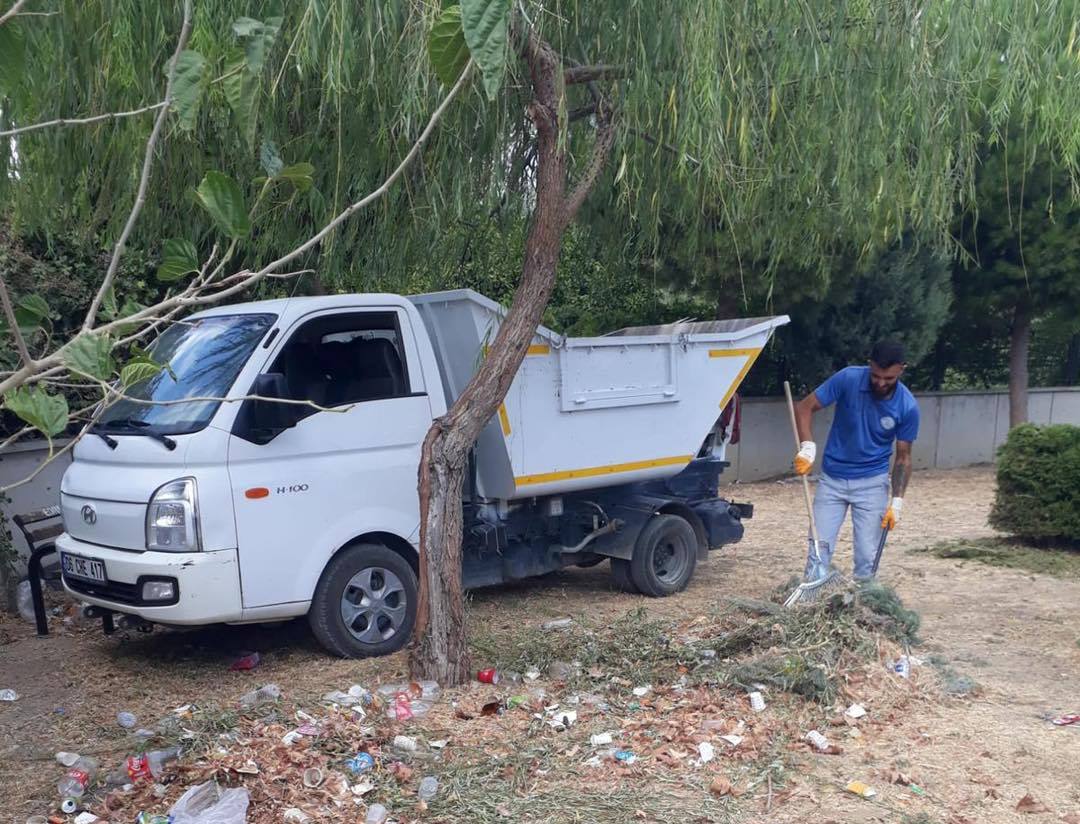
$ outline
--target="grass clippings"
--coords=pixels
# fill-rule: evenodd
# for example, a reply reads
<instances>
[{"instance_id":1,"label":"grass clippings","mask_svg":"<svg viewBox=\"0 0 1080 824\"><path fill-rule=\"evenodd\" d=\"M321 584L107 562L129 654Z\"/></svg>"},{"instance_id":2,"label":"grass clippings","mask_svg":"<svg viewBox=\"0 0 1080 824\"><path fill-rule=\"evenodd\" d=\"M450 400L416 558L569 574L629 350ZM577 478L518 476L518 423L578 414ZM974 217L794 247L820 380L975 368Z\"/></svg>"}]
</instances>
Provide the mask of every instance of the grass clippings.
<instances>
[{"instance_id":1,"label":"grass clippings","mask_svg":"<svg viewBox=\"0 0 1080 824\"><path fill-rule=\"evenodd\" d=\"M944 559L974 561L992 566L1048 575L1065 579L1080 579L1080 549L1061 546L1036 546L1002 538L984 538L943 542L918 551L925 552Z\"/></svg>"}]
</instances>

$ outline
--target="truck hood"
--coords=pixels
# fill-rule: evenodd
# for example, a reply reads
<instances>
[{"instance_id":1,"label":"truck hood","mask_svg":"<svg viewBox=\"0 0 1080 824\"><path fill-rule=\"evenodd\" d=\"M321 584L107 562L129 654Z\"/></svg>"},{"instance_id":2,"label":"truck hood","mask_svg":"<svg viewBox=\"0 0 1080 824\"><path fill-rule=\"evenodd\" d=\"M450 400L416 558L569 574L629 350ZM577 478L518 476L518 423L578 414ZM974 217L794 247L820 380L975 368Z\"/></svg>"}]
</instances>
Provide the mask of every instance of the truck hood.
<instances>
[{"instance_id":1,"label":"truck hood","mask_svg":"<svg viewBox=\"0 0 1080 824\"><path fill-rule=\"evenodd\" d=\"M185 477L196 478L204 550L236 548L235 525L225 457L228 444L228 434L211 426L199 432L174 436L178 448L171 451L158 441L142 436L110 433L117 443L115 451L96 435L87 435L75 446L72 463L65 472L61 484L61 503L66 532L77 540L108 547L137 551L145 550L145 522L147 505L154 492L168 482Z\"/></svg>"}]
</instances>

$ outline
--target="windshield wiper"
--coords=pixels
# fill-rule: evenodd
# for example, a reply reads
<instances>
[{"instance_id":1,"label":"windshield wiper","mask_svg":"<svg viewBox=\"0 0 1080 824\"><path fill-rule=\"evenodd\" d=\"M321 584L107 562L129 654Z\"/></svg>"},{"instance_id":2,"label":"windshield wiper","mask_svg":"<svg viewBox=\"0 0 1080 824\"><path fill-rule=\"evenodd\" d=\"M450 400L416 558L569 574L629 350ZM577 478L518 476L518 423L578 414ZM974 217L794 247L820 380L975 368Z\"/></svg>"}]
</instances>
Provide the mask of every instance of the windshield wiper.
<instances>
[{"instance_id":1,"label":"windshield wiper","mask_svg":"<svg viewBox=\"0 0 1080 824\"><path fill-rule=\"evenodd\" d=\"M148 437L161 443L170 451L176 450L177 445L176 441L168 436L149 429L150 424L144 421L129 418L108 421L98 425L117 430L123 430L127 433Z\"/></svg>"},{"instance_id":2,"label":"windshield wiper","mask_svg":"<svg viewBox=\"0 0 1080 824\"><path fill-rule=\"evenodd\" d=\"M89 429L90 434L96 435L104 441L111 450L115 450L118 445L117 441L99 429L98 429L96 425Z\"/></svg>"}]
</instances>

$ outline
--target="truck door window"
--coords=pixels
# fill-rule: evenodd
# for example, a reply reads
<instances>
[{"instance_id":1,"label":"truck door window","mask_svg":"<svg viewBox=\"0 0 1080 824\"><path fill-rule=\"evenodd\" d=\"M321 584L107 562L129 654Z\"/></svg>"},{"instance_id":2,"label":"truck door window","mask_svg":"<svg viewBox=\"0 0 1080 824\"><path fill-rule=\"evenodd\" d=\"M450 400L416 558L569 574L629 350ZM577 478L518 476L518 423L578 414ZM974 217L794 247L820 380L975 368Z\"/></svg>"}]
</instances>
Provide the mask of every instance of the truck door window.
<instances>
[{"instance_id":1,"label":"truck door window","mask_svg":"<svg viewBox=\"0 0 1080 824\"><path fill-rule=\"evenodd\" d=\"M270 370L284 374L290 399L307 400L324 407L333 407L368 401L408 396L410 388L397 317L394 312L365 312L332 315L314 319L303 324L292 336L276 359ZM313 408L305 411L305 416L318 411Z\"/></svg>"}]
</instances>

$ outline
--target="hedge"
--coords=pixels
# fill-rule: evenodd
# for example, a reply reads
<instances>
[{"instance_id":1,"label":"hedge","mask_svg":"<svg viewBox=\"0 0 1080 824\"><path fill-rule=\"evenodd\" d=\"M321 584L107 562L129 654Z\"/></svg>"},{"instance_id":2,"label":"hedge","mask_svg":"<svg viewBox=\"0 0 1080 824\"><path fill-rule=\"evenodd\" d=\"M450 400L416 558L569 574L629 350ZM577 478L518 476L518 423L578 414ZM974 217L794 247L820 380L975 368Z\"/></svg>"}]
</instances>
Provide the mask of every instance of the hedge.
<instances>
[{"instance_id":1,"label":"hedge","mask_svg":"<svg viewBox=\"0 0 1080 824\"><path fill-rule=\"evenodd\" d=\"M995 502L990 515L990 522L996 529L1023 538L1080 542L1080 427L1068 425L1037 426L1026 424L1013 429L998 453L997 490Z\"/></svg>"}]
</instances>

